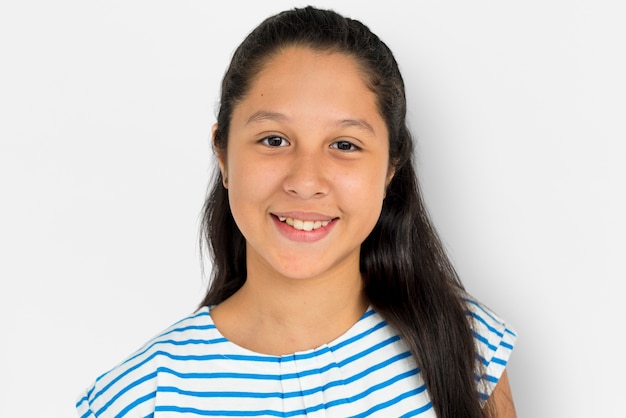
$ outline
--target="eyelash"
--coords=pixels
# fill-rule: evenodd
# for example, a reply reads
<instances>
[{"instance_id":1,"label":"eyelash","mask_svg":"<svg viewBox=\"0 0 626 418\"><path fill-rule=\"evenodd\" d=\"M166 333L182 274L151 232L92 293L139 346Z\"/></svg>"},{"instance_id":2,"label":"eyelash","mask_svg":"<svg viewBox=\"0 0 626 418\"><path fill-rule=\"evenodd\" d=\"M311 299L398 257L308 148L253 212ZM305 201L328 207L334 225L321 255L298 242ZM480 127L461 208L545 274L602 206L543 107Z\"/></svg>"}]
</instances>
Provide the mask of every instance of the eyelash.
<instances>
[{"instance_id":1,"label":"eyelash","mask_svg":"<svg viewBox=\"0 0 626 418\"><path fill-rule=\"evenodd\" d=\"M284 147L285 146L290 145L289 141L282 137L275 135L271 135L273 136L268 136L260 140L260 142L269 147L274 148ZM350 152L359 151L361 148L348 141L338 141L331 144L331 148L333 148L343 152ZM276 140L281 141L281 145L273 145L269 142ZM350 149L343 149L338 147L341 145L347 145Z\"/></svg>"}]
</instances>

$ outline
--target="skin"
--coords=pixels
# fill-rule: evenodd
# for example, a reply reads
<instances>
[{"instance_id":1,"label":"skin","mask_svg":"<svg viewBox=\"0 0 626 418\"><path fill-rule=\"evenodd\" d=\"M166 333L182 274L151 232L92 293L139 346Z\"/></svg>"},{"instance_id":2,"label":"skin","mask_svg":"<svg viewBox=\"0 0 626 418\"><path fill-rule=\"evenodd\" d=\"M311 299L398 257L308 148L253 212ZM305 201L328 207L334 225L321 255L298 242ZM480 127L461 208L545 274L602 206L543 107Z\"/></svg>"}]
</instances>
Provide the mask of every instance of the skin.
<instances>
[{"instance_id":1,"label":"skin","mask_svg":"<svg viewBox=\"0 0 626 418\"><path fill-rule=\"evenodd\" d=\"M247 243L247 281L237 293L214 309L212 315L220 331L232 341L250 350L271 354L285 354L317 347L340 336L364 313L368 304L363 294L359 263L360 246L373 228L380 214L385 191L392 174L389 168L387 127L376 106L376 96L368 89L354 59L342 54L322 52L300 47L292 47L284 50L271 59L252 83L250 93L235 107L231 123L226 156L218 153L233 216ZM317 232L291 234L294 230L278 221L277 215L306 220L330 222L320 238ZM285 338L278 345L273 336L278 334Z\"/></svg>"},{"instance_id":2,"label":"skin","mask_svg":"<svg viewBox=\"0 0 626 418\"><path fill-rule=\"evenodd\" d=\"M488 401L488 406L495 408L497 418L517 418L515 407L507 373L505 369Z\"/></svg>"},{"instance_id":3,"label":"skin","mask_svg":"<svg viewBox=\"0 0 626 418\"><path fill-rule=\"evenodd\" d=\"M393 175L388 156L388 133L384 121L378 112L375 96L367 87L354 59L342 54L321 52L301 47L290 47L270 59L252 84L250 92L234 109L226 154L216 150L234 219L246 240L248 278L240 290L212 310L212 317L220 332L233 343L257 353L283 355L318 347L339 337L359 319L369 304L363 292L359 264L360 245L373 228L380 214L386 188ZM277 220L277 216L288 215L306 220L333 220L321 237L313 233L284 233L288 228ZM505 371L490 400L499 417L516 418L507 375Z\"/></svg>"}]
</instances>

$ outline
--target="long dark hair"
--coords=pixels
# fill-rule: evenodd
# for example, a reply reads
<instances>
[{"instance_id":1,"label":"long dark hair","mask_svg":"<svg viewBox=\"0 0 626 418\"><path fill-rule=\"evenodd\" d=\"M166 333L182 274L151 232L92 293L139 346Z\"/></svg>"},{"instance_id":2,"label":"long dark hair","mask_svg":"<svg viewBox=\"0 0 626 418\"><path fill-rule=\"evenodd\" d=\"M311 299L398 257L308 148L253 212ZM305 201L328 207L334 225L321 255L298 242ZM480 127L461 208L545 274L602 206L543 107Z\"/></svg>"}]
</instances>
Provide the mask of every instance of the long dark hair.
<instances>
[{"instance_id":1,"label":"long dark hair","mask_svg":"<svg viewBox=\"0 0 626 418\"><path fill-rule=\"evenodd\" d=\"M230 122L234 108L246 95L254 78L269 58L288 46L298 45L318 50L347 54L356 61L365 75L370 89L376 94L379 111L386 123L389 133L389 157L395 173L388 187L381 214L376 226L361 246L360 268L369 301L388 323L397 329L410 348L420 368L435 410L439 418L486 417L490 414L481 408L477 389L475 348L469 322L459 295L462 286L430 221L422 200L413 163L413 141L406 125L406 100L403 80L394 56L387 46L363 24L330 11L308 7L283 12L267 19L249 34L235 51L221 86L221 99L213 141L220 153L226 154ZM201 305L217 305L236 292L246 281L245 240L235 223L229 207L227 191L223 186L221 174L217 171L203 210L201 245L210 252L213 261L210 286Z\"/></svg>"}]
</instances>

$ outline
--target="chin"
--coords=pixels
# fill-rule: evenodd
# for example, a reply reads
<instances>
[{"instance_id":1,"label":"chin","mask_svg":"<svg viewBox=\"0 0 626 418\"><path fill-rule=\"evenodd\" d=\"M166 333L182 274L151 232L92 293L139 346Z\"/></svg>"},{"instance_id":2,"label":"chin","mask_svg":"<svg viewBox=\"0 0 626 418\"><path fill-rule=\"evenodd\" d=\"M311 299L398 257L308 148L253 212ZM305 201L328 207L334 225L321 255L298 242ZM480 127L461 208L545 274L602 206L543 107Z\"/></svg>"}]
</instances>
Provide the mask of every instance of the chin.
<instances>
[{"instance_id":1,"label":"chin","mask_svg":"<svg viewBox=\"0 0 626 418\"><path fill-rule=\"evenodd\" d=\"M322 275L324 273L318 270L304 270L300 269L296 270L286 269L278 269L277 272L280 275L288 279L297 280L302 280L313 279Z\"/></svg>"}]
</instances>

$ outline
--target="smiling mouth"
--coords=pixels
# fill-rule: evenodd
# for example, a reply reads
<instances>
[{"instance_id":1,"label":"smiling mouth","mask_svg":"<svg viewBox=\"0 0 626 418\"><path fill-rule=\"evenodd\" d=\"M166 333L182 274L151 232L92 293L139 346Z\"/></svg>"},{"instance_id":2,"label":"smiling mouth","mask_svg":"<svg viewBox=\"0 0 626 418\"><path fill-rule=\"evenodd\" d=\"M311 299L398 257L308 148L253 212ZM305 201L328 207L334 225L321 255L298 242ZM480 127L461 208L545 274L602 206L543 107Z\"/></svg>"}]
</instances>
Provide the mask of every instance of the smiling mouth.
<instances>
[{"instance_id":1,"label":"smiling mouth","mask_svg":"<svg viewBox=\"0 0 626 418\"><path fill-rule=\"evenodd\" d=\"M285 223L290 226L297 230L307 231L311 231L317 229L327 226L332 220L328 220L320 221L321 220L313 221L306 221L292 218L288 217L280 217L279 215L278 220L281 222Z\"/></svg>"}]
</instances>

